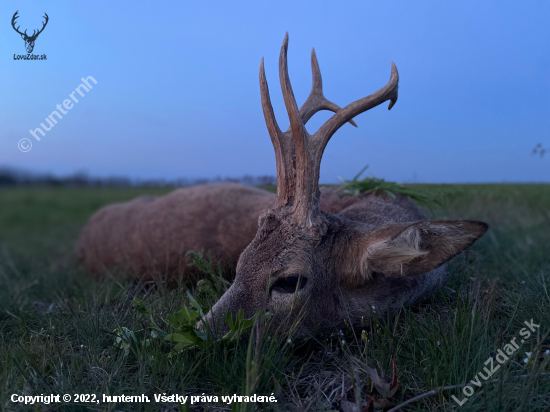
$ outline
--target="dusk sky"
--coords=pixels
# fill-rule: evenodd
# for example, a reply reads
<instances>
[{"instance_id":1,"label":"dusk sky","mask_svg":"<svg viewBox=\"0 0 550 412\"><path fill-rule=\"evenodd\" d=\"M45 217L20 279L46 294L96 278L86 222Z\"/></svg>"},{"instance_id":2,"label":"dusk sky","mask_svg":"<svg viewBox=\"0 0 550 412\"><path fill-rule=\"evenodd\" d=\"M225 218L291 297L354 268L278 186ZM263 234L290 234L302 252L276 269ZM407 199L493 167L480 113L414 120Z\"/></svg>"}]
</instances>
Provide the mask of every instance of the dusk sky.
<instances>
[{"instance_id":1,"label":"dusk sky","mask_svg":"<svg viewBox=\"0 0 550 412\"><path fill-rule=\"evenodd\" d=\"M321 182L336 182L338 177L350 178L366 164L374 176L400 182L523 182L550 181L550 151L543 159L530 153L538 143L550 150L550 1L277 1L119 2L19 1L3 0L0 5L0 166L63 175L79 171L95 176L124 176L136 178L157 178L276 175L274 155L261 110L258 69L263 55L274 110L283 131L289 124L279 85L278 56L285 32L289 33L289 72L299 106L305 101L311 87L310 52L315 47L323 78L325 96L341 106L372 93L388 82L392 60L400 73L399 101L390 112L386 103L357 117L358 129L346 124L328 143L321 169ZM39 142L28 132L37 128L89 75L98 82L75 104ZM20 30L30 33L41 27L45 11L50 22L36 40L33 55L46 55L48 60L14 60L14 55L26 55L25 43L11 26L12 16L18 9ZM311 134L331 116L331 112L318 113L307 125ZM21 153L17 143L24 138L32 140L32 150Z\"/></svg>"}]
</instances>

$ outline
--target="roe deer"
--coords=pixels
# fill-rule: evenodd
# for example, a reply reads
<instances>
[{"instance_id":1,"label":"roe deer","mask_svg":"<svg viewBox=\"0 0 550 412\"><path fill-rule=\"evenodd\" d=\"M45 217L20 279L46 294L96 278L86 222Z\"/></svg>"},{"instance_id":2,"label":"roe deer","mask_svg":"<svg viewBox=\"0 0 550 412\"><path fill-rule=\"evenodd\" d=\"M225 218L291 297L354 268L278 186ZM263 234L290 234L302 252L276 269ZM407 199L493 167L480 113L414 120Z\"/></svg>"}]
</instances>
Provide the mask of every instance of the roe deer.
<instances>
[{"instance_id":1,"label":"roe deer","mask_svg":"<svg viewBox=\"0 0 550 412\"><path fill-rule=\"evenodd\" d=\"M277 125L271 103L262 59L259 73L262 105L266 123L275 151L278 183L276 203L260 216L256 236L239 257L235 281L204 319L216 334L221 333L219 320L227 312L235 313L241 308L248 318L259 310L266 310L275 315L274 322L286 328L300 316L301 331L329 330L342 325L345 319L354 323L376 310L383 312L411 305L428 296L446 280L446 262L474 243L488 229L485 223L473 221L430 221L410 199L400 196L394 199L375 195L366 196L335 214L320 210L321 194L318 185L321 157L330 138L343 125L359 114L389 100L389 110L397 103L399 75L393 62L389 82L375 93L354 102L341 109L329 106L320 93L310 95L303 107L298 110L289 79L287 61L288 33L280 50L279 75L284 100L291 126L284 134ZM336 113L311 136L307 131L304 124L315 113L328 107ZM319 71L314 69L314 89L322 90ZM314 53L311 62L316 66Z\"/></svg>"},{"instance_id":2,"label":"roe deer","mask_svg":"<svg viewBox=\"0 0 550 412\"><path fill-rule=\"evenodd\" d=\"M280 51L279 73L284 99L291 125L284 134L278 127L271 104L262 61L260 67L261 100L266 123L275 151L278 184L276 196L266 191L237 184L206 185L180 189L160 198L139 198L132 201L104 207L93 216L83 230L77 251L85 266L93 272L101 272L103 268L123 266L142 278L165 274L188 273L182 257L187 250L210 250L215 260L237 268L235 281L204 319L215 333L222 332L218 320L226 313L243 309L248 318L261 308L273 312L279 325L294 321L298 313L302 316L303 331L329 330L342 324L344 319L354 322L371 314L372 308L385 311L411 305L428 296L446 280L445 263L474 243L487 229L486 223L471 221L430 221L411 200L403 196L391 197L374 195L338 197L331 189L318 187L320 161L328 140L346 122L353 124L354 117L388 100L390 110L397 100L398 72L393 63L389 82L377 92L341 108L323 97L321 76L314 50L311 57L313 80L311 93L302 107L298 110L289 80L287 65L288 34ZM313 115L323 109L336 113L314 134L310 136L304 126Z\"/></svg>"}]
</instances>

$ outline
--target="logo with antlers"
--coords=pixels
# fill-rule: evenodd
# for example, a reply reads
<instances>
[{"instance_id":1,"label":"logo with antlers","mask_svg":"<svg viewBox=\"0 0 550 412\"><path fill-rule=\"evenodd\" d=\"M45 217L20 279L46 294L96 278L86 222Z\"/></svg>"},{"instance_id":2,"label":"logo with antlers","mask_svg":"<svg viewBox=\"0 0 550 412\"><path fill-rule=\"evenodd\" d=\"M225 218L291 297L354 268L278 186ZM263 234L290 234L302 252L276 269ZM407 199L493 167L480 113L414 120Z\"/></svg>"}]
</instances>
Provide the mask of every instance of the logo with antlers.
<instances>
[{"instance_id":1,"label":"logo with antlers","mask_svg":"<svg viewBox=\"0 0 550 412\"><path fill-rule=\"evenodd\" d=\"M12 19L12 26L16 32L20 34L22 38L25 42L25 46L28 54L33 52L35 42L39 34L43 31L47 24L49 20L48 16L45 12L45 21L42 28L38 32L34 30L32 35L30 36L27 35L27 29L23 34L19 29L20 26L16 27L15 28L16 20L18 17L18 11L16 11Z\"/></svg>"}]
</instances>

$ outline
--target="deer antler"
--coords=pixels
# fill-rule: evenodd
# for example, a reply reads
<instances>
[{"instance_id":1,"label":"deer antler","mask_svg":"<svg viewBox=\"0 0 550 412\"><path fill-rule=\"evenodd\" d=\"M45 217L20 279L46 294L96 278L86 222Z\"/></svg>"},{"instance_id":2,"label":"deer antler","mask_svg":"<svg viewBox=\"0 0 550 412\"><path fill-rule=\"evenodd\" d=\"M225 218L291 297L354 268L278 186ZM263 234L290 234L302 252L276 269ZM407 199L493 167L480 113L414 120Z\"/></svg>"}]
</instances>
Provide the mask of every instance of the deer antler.
<instances>
[{"instance_id":1,"label":"deer antler","mask_svg":"<svg viewBox=\"0 0 550 412\"><path fill-rule=\"evenodd\" d=\"M16 15L18 14L18 11L16 11L13 16L12 19L11 24L12 22L12 27L13 27L15 31L21 35L23 35L27 36L26 31L26 29L24 33L22 33L18 30L20 26L16 27L18 28L15 27L16 19L20 16Z\"/></svg>"},{"instance_id":2,"label":"deer antler","mask_svg":"<svg viewBox=\"0 0 550 412\"><path fill-rule=\"evenodd\" d=\"M12 18L12 26L16 32L23 36L24 36L29 39L34 39L43 31L47 24L49 20L47 13L44 14L46 15L42 17L45 18L45 22L43 22L43 26L39 31L33 30L33 34L30 36L27 35L27 31L26 29L24 33L22 33L18 30L20 26L16 28L15 26L16 20L19 16L17 15L19 11L16 11Z\"/></svg>"},{"instance_id":3,"label":"deer antler","mask_svg":"<svg viewBox=\"0 0 550 412\"><path fill-rule=\"evenodd\" d=\"M322 91L322 82L320 72L314 50L312 52L312 61L313 83L310 95L299 111L296 103L289 78L287 60L288 32L282 44L279 61L279 76L285 104L290 121L290 128L284 134L278 127L271 104L262 57L260 68L260 85L264 115L275 150L277 166L278 190L277 194L279 206L292 206L293 216L307 227L311 227L315 218L319 215L319 191L318 186L320 163L326 145L332 136L344 123L349 122L355 125L352 118L390 99L390 110L397 100L397 92L399 76L396 67L393 63L389 82L375 93L351 103L342 109L333 103L324 98ZM336 112L315 134L309 135L304 124L317 112L324 109Z\"/></svg>"},{"instance_id":4,"label":"deer antler","mask_svg":"<svg viewBox=\"0 0 550 412\"><path fill-rule=\"evenodd\" d=\"M278 187L278 197L280 206L291 204L294 196L295 182L295 157L291 126L284 134L280 129L274 115L270 99L269 91L265 76L263 57L260 66L260 85L262 101L262 106L266 123L274 146L276 158ZM312 89L306 101L299 110L304 125L310 120L313 115L322 110L329 110L337 113L341 108L324 97L322 86L322 79L314 48L312 50L311 56L312 78ZM349 123L357 127L354 121L350 119Z\"/></svg>"},{"instance_id":5,"label":"deer antler","mask_svg":"<svg viewBox=\"0 0 550 412\"><path fill-rule=\"evenodd\" d=\"M45 18L45 23L44 21L43 26L35 35L34 32L33 30L33 36L31 37L36 37L43 31L47 24L49 20L47 13L44 14L46 15L42 17Z\"/></svg>"}]
</instances>

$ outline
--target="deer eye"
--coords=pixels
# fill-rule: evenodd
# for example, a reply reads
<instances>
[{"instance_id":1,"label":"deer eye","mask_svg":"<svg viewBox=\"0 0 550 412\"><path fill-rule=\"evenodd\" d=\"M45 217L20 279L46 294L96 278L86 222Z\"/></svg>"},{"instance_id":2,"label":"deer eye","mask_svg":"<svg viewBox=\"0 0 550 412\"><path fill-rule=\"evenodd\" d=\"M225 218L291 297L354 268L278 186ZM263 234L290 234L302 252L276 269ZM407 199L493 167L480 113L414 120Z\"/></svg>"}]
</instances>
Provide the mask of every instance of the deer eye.
<instances>
[{"instance_id":1,"label":"deer eye","mask_svg":"<svg viewBox=\"0 0 550 412\"><path fill-rule=\"evenodd\" d=\"M280 293L293 293L297 290L303 289L307 283L307 277L297 275L293 275L282 278L276 280L272 287L272 291L276 291Z\"/></svg>"}]
</instances>

